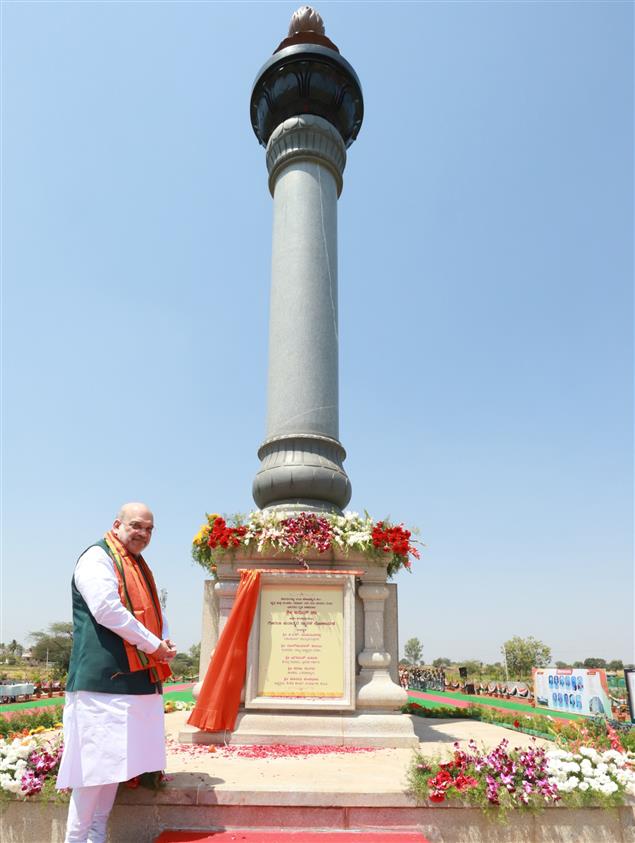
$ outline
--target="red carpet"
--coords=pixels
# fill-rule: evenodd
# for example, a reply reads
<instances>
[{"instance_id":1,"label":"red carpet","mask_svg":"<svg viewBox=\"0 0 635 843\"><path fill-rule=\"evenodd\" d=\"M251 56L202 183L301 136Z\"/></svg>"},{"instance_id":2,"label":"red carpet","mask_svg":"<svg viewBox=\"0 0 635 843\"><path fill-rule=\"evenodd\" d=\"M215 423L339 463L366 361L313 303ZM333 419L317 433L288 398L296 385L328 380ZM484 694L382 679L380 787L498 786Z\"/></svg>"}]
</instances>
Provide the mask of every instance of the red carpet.
<instances>
[{"instance_id":1,"label":"red carpet","mask_svg":"<svg viewBox=\"0 0 635 843\"><path fill-rule=\"evenodd\" d=\"M165 831L155 839L155 843L221 843L288 843L431 843L421 833L415 832L392 833L387 831L377 832L332 832L274 831L233 831L202 832Z\"/></svg>"}]
</instances>

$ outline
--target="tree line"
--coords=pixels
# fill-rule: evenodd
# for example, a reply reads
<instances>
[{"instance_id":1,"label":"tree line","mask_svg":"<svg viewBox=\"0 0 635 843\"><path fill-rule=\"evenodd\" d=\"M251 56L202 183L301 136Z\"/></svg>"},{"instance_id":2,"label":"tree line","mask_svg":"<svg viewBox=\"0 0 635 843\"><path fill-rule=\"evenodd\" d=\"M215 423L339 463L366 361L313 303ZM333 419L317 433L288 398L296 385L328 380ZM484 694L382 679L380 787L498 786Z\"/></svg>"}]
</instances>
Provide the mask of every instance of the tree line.
<instances>
[{"instance_id":1,"label":"tree line","mask_svg":"<svg viewBox=\"0 0 635 843\"><path fill-rule=\"evenodd\" d=\"M30 648L30 662L43 666L48 665L57 676L62 677L67 673L69 667L72 644L73 626L71 622L56 622L49 624L48 629L31 632L28 637L33 642ZM171 668L174 676L193 677L198 675L200 652L200 644L195 644L186 652L179 652L171 662ZM0 643L0 662L10 665L23 664L22 658L26 651L24 647L14 639L8 644Z\"/></svg>"},{"instance_id":2,"label":"tree line","mask_svg":"<svg viewBox=\"0 0 635 843\"><path fill-rule=\"evenodd\" d=\"M520 679L529 677L533 667L543 668L551 665L551 648L543 642L531 636L525 638L515 636L501 644L502 660L492 663L484 663L478 660L454 661L445 657L435 658L431 663L432 667L450 669L466 668L468 675L482 677ZM600 658L590 657L583 660L571 662L555 661L555 667L560 669L571 668L603 668L609 671L619 671L635 665L625 664L620 659L608 660ZM400 663L404 664L417 665L423 663L423 644L417 637L409 639L404 646L404 657Z\"/></svg>"}]
</instances>

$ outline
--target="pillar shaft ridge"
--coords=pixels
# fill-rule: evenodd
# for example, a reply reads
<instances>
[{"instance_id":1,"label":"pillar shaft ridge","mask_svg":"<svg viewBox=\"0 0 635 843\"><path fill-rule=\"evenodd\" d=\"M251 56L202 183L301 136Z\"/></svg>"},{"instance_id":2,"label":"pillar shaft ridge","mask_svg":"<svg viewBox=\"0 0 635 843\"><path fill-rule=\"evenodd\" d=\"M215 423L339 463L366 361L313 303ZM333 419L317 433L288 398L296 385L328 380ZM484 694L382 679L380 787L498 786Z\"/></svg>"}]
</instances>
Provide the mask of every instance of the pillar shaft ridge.
<instances>
[{"instance_id":1,"label":"pillar shaft ridge","mask_svg":"<svg viewBox=\"0 0 635 843\"><path fill-rule=\"evenodd\" d=\"M338 130L321 116L306 114L286 119L273 130L267 145L266 158L274 206L273 221L267 435L258 452L262 464L253 484L253 497L259 508L340 513L351 499L351 485L342 465L346 455L339 438L337 239L337 200L342 187L342 175L346 160L346 147Z\"/></svg>"},{"instance_id":2,"label":"pillar shaft ridge","mask_svg":"<svg viewBox=\"0 0 635 843\"><path fill-rule=\"evenodd\" d=\"M307 114L287 119L274 130L267 145L266 154L266 163L269 174L269 188L273 197L276 181L281 170L292 162L302 160L315 161L329 168L336 181L338 198L341 193L343 184L342 177L346 161L346 147L337 129L325 119L315 115Z\"/></svg>"}]
</instances>

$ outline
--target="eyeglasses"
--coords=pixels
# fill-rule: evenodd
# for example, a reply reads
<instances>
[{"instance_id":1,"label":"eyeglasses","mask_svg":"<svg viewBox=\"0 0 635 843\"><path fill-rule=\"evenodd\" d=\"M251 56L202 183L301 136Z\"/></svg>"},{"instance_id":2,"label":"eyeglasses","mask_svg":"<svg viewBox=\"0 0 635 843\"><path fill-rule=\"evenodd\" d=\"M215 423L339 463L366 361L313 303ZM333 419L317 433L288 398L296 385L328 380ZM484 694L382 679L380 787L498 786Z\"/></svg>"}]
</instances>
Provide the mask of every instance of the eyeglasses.
<instances>
[{"instance_id":1,"label":"eyeglasses","mask_svg":"<svg viewBox=\"0 0 635 843\"><path fill-rule=\"evenodd\" d=\"M148 526L136 521L132 521L127 523L123 522L125 525L136 532L143 532L151 534L154 529L154 526Z\"/></svg>"}]
</instances>

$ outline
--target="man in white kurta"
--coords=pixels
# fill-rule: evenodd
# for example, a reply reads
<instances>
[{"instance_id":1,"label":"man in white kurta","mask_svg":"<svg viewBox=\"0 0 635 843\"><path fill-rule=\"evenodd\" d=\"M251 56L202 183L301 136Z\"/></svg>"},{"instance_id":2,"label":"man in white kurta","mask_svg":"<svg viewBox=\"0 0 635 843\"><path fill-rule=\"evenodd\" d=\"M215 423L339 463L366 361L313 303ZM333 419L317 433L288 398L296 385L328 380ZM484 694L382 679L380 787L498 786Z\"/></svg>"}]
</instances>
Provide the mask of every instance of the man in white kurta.
<instances>
[{"instance_id":1,"label":"man in white kurta","mask_svg":"<svg viewBox=\"0 0 635 843\"><path fill-rule=\"evenodd\" d=\"M146 677L134 677L132 687L133 693L125 693L127 676L112 671L110 665L102 680L91 683L100 690L71 690L67 692L64 714L64 750L56 787L73 789L67 826L66 843L102 843L106 838L106 826L119 784L143 773L163 770L166 764L162 692L160 684L147 683L150 693L144 693ZM99 544L89 548L79 559L73 575L74 619L75 633L69 678L84 675L96 675L90 666L101 644L116 641L112 634L161 661L171 659L177 651L168 638L164 622L161 639L135 618L122 602L119 582L111 556ZM142 504L125 504L115 520L112 531L131 554L139 554L149 543L153 526L153 514ZM82 612L92 616L89 635L82 634ZM116 686L113 693L108 690L110 681ZM82 681L68 684L82 687Z\"/></svg>"}]
</instances>

